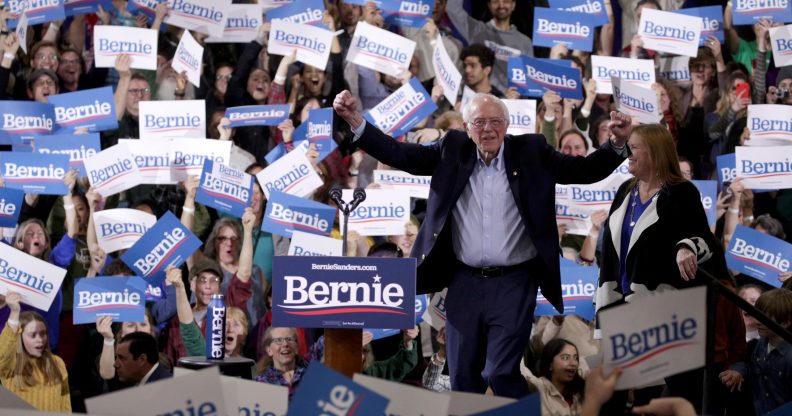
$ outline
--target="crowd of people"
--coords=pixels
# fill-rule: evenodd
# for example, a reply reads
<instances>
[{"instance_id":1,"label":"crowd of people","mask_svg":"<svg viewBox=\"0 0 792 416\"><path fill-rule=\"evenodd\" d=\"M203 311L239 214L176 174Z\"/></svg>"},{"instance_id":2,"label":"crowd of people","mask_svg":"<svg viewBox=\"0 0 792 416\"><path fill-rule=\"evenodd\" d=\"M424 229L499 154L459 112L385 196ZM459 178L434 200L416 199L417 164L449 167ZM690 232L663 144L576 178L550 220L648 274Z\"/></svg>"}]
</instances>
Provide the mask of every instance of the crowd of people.
<instances>
[{"instance_id":1,"label":"crowd of people","mask_svg":"<svg viewBox=\"0 0 792 416\"><path fill-rule=\"evenodd\" d=\"M438 331L425 322L398 335L375 340L364 332L363 373L436 391L458 390L519 398L538 391L545 415L676 414L763 415L792 401L792 345L725 299L718 298L715 352L707 381L703 368L678 374L639 389L613 392L620 372L589 366L585 359L600 353L594 323L573 315L533 316L538 289L556 307L562 305L558 256L600 271L595 308L639 300L654 293L702 285L701 267L783 327L792 329L792 271L779 273L775 286L727 269L724 254L738 224L792 242L792 191L752 192L739 177L723 183L716 200L716 225L708 225L693 179L717 179L717 158L748 142L747 109L750 104L792 104L792 69L774 67L768 30L784 24L761 19L751 26L734 26L731 3L702 0L602 0L610 22L595 29L593 52L571 50L561 42L550 49L533 45L530 35L532 8L549 6L546 2L435 0L432 15L421 28L393 26L376 4L326 0L322 23L335 33L325 70L298 61L295 54L281 56L268 53L269 23L263 23L250 43L206 43L207 33L190 32L205 49L199 87L170 66L184 29L163 23L170 10L166 1L156 6L152 20L138 11L130 13L126 0L112 0L114 7L30 27L24 46L12 28L7 7L0 14L0 100L48 102L49 96L105 86L113 86L118 129L101 132L101 149L138 137L141 101L205 100L206 138L232 142L231 165L254 176L268 167L265 157L277 145L294 152L295 129L307 120L312 109L334 108L333 138L339 146L323 159L313 144L305 153L324 182L309 198L332 206L330 188L377 188L374 169L396 169L433 177L429 200L412 199L412 214L401 235L366 237L351 232L345 255L418 258L418 292L433 294L447 288L448 323ZM104 198L73 170L63 179L69 191L65 196L25 194L17 228L5 234L11 247L69 271L48 311L25 305L13 290L0 297L0 383L38 409L59 412L83 411L88 398L170 377L179 358L205 354L208 307L213 295L224 294L227 307L225 355L255 359L251 379L288 387L290 400L311 361L323 359L325 340L321 329L272 326L272 258L288 254L290 238L260 230L268 201L258 182L241 219L195 202L199 179L195 175L177 185L144 185ZM105 253L98 245L93 214L113 208L133 208L159 217L170 211L204 243L180 268L168 268L160 300L148 303L145 322L114 322L106 316L89 325L73 325L73 283L82 277L136 275L115 253ZM636 29L643 9L672 10L710 5L722 6L723 44L710 36L689 63L689 81L663 79L659 71L660 52L646 49ZM592 73L591 55L654 60L658 72L653 86L662 114L661 123L641 125L617 111L611 94L599 94ZM627 158L632 178L620 186L610 210L591 213L588 235L573 235L555 218L555 183L593 183L607 176ZM568 99L548 89L541 97L524 97L507 78L508 57L522 55L568 60L584 79L583 100ZM131 69L131 56L119 54L112 69L95 67L92 32L99 24L150 28L159 31L157 71ZM417 43L409 67L395 77L346 60L359 22L393 31ZM411 79L421 81L438 110L401 137L390 138L362 116ZM230 127L226 109L243 105L290 104L292 114L277 126ZM510 113L500 99L536 99L535 136L506 136ZM431 56L440 41L463 78L456 102L449 102L435 76ZM337 223L331 236L341 239Z\"/></svg>"}]
</instances>

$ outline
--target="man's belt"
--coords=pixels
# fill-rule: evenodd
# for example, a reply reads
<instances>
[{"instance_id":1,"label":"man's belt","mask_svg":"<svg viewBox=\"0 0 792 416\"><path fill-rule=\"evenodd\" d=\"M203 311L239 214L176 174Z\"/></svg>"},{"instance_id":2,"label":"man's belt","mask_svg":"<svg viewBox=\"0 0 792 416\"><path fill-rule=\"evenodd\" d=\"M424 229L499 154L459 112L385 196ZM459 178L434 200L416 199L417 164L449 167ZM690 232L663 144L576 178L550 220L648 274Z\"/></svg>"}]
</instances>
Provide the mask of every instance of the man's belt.
<instances>
[{"instance_id":1,"label":"man's belt","mask_svg":"<svg viewBox=\"0 0 792 416\"><path fill-rule=\"evenodd\" d=\"M527 269L531 260L516 265L506 266L471 267L462 262L458 262L462 268L471 271L473 275L482 277L483 278L492 278L499 277L518 271Z\"/></svg>"}]
</instances>

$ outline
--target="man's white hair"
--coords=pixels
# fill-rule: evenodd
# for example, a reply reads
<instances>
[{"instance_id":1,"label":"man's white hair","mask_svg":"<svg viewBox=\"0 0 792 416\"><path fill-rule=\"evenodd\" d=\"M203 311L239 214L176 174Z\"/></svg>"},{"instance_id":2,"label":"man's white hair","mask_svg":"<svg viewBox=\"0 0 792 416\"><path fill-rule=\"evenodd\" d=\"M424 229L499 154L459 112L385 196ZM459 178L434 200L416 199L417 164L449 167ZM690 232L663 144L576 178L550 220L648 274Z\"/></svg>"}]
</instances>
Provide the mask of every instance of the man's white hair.
<instances>
[{"instance_id":1,"label":"man's white hair","mask_svg":"<svg viewBox=\"0 0 792 416\"><path fill-rule=\"evenodd\" d=\"M510 120L508 109L501 99L498 98L491 94L485 93L476 93L462 110L463 121L467 123L472 122L471 118L474 108L476 108L481 104L478 102L490 101L499 105L504 118L508 124Z\"/></svg>"}]
</instances>

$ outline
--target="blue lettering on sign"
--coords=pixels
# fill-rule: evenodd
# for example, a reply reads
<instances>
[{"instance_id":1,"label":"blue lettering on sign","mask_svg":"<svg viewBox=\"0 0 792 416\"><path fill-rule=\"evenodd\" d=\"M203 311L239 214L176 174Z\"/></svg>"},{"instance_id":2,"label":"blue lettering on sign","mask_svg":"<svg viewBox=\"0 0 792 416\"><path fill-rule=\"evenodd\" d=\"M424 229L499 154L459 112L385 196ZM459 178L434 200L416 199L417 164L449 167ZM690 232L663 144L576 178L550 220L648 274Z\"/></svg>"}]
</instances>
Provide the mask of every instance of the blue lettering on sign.
<instances>
[{"instance_id":1,"label":"blue lettering on sign","mask_svg":"<svg viewBox=\"0 0 792 416\"><path fill-rule=\"evenodd\" d=\"M636 364L653 353L694 344L694 341L689 341L697 334L697 322L692 318L685 319L679 322L675 313L670 321L635 333L619 333L612 335L608 341L610 342L612 355L610 359L614 364L624 368Z\"/></svg>"},{"instance_id":2,"label":"blue lettering on sign","mask_svg":"<svg viewBox=\"0 0 792 416\"><path fill-rule=\"evenodd\" d=\"M144 115L144 128L157 132L163 132L180 130L193 129L199 128L201 123L201 115L192 115L190 112L182 115L166 116L158 116L151 114Z\"/></svg>"},{"instance_id":3,"label":"blue lettering on sign","mask_svg":"<svg viewBox=\"0 0 792 416\"><path fill-rule=\"evenodd\" d=\"M650 38L661 40L692 42L695 38L696 32L685 27L680 28L667 26L656 23L645 19L643 31L648 34Z\"/></svg>"},{"instance_id":4,"label":"blue lettering on sign","mask_svg":"<svg viewBox=\"0 0 792 416\"><path fill-rule=\"evenodd\" d=\"M10 265L6 259L0 259L0 278L13 286L41 295L46 295L52 293L54 286L52 282L48 282L44 276L36 276L21 269Z\"/></svg>"},{"instance_id":5,"label":"blue lettering on sign","mask_svg":"<svg viewBox=\"0 0 792 416\"><path fill-rule=\"evenodd\" d=\"M145 224L139 223L102 223L100 226L100 236L105 239L112 239L131 236L141 236L147 232L148 228Z\"/></svg>"},{"instance_id":6,"label":"blue lettering on sign","mask_svg":"<svg viewBox=\"0 0 792 416\"><path fill-rule=\"evenodd\" d=\"M355 47L361 49L361 53L380 59L399 64L401 66L406 66L408 63L408 54L402 51L398 48L391 47L377 42L364 36L358 36Z\"/></svg>"},{"instance_id":7,"label":"blue lettering on sign","mask_svg":"<svg viewBox=\"0 0 792 416\"><path fill-rule=\"evenodd\" d=\"M133 161L129 159L117 159L117 161L100 169L93 170L89 173L92 185L96 186L106 181L113 180L132 171L133 167Z\"/></svg>"},{"instance_id":8,"label":"blue lettering on sign","mask_svg":"<svg viewBox=\"0 0 792 416\"><path fill-rule=\"evenodd\" d=\"M652 103L648 102L641 98L633 97L623 92L620 88L613 86L613 94L619 103L624 106L633 110L649 114L655 114L655 107Z\"/></svg>"},{"instance_id":9,"label":"blue lettering on sign","mask_svg":"<svg viewBox=\"0 0 792 416\"><path fill-rule=\"evenodd\" d=\"M152 54L153 50L151 44L145 43L141 40L129 42L123 41L118 41L106 39L99 39L99 53L114 54L127 54L135 56L147 56Z\"/></svg>"},{"instance_id":10,"label":"blue lettering on sign","mask_svg":"<svg viewBox=\"0 0 792 416\"><path fill-rule=\"evenodd\" d=\"M175 11L183 16L181 17L189 18L211 23L221 23L223 18L223 14L221 10L217 10L213 7L206 7L189 2L185 0L173 0L171 5L172 12Z\"/></svg>"},{"instance_id":11,"label":"blue lettering on sign","mask_svg":"<svg viewBox=\"0 0 792 416\"><path fill-rule=\"evenodd\" d=\"M364 222L369 223L379 221L388 221L396 219L403 218L405 214L405 210L403 206L396 206L392 203L385 206L370 205L368 206L360 205L350 214L349 219L350 222Z\"/></svg>"},{"instance_id":12,"label":"blue lettering on sign","mask_svg":"<svg viewBox=\"0 0 792 416\"><path fill-rule=\"evenodd\" d=\"M320 55L324 53L327 49L327 45L323 43L317 38L312 38L295 34L288 33L282 30L275 30L275 40L279 41L312 53Z\"/></svg>"},{"instance_id":13,"label":"blue lettering on sign","mask_svg":"<svg viewBox=\"0 0 792 416\"><path fill-rule=\"evenodd\" d=\"M187 399L183 408L175 409L169 412L165 412L159 416L179 416L183 415L198 416L217 416L217 406L212 402L204 402L194 406L191 399Z\"/></svg>"},{"instance_id":14,"label":"blue lettering on sign","mask_svg":"<svg viewBox=\"0 0 792 416\"><path fill-rule=\"evenodd\" d=\"M274 413L269 411L262 411L259 406L259 403L255 403L255 404L252 408L248 407L241 406L238 408L239 416L278 416Z\"/></svg>"},{"instance_id":15,"label":"blue lettering on sign","mask_svg":"<svg viewBox=\"0 0 792 416\"><path fill-rule=\"evenodd\" d=\"M309 172L309 166L306 164L301 164L297 165L292 165L292 169L288 171L280 177L272 181L264 183L264 187L270 191L274 190L279 191L287 192L296 185L304 178L308 176Z\"/></svg>"},{"instance_id":16,"label":"blue lettering on sign","mask_svg":"<svg viewBox=\"0 0 792 416\"><path fill-rule=\"evenodd\" d=\"M792 162L787 158L782 161L766 162L756 162L748 160L742 160L742 172L744 176L754 178L774 176L784 176L792 174Z\"/></svg>"}]
</instances>

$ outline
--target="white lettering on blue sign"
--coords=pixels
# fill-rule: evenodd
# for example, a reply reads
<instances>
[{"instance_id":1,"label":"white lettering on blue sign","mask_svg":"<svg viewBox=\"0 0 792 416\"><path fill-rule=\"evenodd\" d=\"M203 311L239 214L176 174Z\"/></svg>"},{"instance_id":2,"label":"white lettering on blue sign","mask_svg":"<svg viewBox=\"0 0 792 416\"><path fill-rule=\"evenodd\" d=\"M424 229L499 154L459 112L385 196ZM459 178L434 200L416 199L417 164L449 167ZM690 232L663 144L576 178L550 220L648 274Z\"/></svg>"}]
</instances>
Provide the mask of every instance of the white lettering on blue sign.
<instances>
[{"instance_id":1,"label":"white lettering on blue sign","mask_svg":"<svg viewBox=\"0 0 792 416\"><path fill-rule=\"evenodd\" d=\"M354 392L350 390L345 386L341 385L337 385L331 389L330 396L328 401L318 400L317 405L322 411L322 415L333 416L338 416L347 415L349 411L355 402L356 396Z\"/></svg>"},{"instance_id":2,"label":"white lettering on blue sign","mask_svg":"<svg viewBox=\"0 0 792 416\"><path fill-rule=\"evenodd\" d=\"M576 24L553 22L546 19L538 18L536 33L544 35L553 36L563 35L565 37L587 38L591 32L591 28L585 25L581 25L579 21L575 23Z\"/></svg>"},{"instance_id":3,"label":"white lettering on blue sign","mask_svg":"<svg viewBox=\"0 0 792 416\"><path fill-rule=\"evenodd\" d=\"M321 219L318 214L311 215L303 212L291 210L276 202L274 202L269 216L272 220L280 222L285 222L302 228L306 228L320 232L327 232L329 225L327 219Z\"/></svg>"},{"instance_id":4,"label":"white lettering on blue sign","mask_svg":"<svg viewBox=\"0 0 792 416\"><path fill-rule=\"evenodd\" d=\"M526 72L528 77L537 82L543 84L560 88L569 89L576 89L578 84L576 80L568 78L566 75L559 76L546 73L543 72L530 65L526 65Z\"/></svg>"},{"instance_id":5,"label":"white lettering on blue sign","mask_svg":"<svg viewBox=\"0 0 792 416\"><path fill-rule=\"evenodd\" d=\"M227 181L208 172L204 176L204 180L201 186L207 189L207 191L239 201L248 201L250 196L249 189L231 182Z\"/></svg>"},{"instance_id":6,"label":"white lettering on blue sign","mask_svg":"<svg viewBox=\"0 0 792 416\"><path fill-rule=\"evenodd\" d=\"M53 120L48 117L44 114L40 116L17 116L13 114L5 113L3 116L3 130L12 132L39 131L48 131L52 129L53 124Z\"/></svg>"},{"instance_id":7,"label":"white lettering on blue sign","mask_svg":"<svg viewBox=\"0 0 792 416\"><path fill-rule=\"evenodd\" d=\"M68 155L70 158L70 160L82 160L93 156L97 153L96 149L91 148L87 148L81 144L79 148L67 149L56 149L42 148L40 147L37 149L39 153L44 154L59 154Z\"/></svg>"},{"instance_id":8,"label":"white lettering on blue sign","mask_svg":"<svg viewBox=\"0 0 792 416\"><path fill-rule=\"evenodd\" d=\"M784 259L781 252L777 253L773 253L747 243L744 239L736 238L735 244L730 251L730 253L747 260L752 260L770 268L783 272L789 271L790 262L786 259Z\"/></svg>"},{"instance_id":9,"label":"white lettering on blue sign","mask_svg":"<svg viewBox=\"0 0 792 416\"><path fill-rule=\"evenodd\" d=\"M738 13L744 13L757 11L770 12L775 10L779 11L787 9L788 5L788 0L736 0L735 7L735 11Z\"/></svg>"},{"instance_id":10,"label":"white lettering on blue sign","mask_svg":"<svg viewBox=\"0 0 792 416\"><path fill-rule=\"evenodd\" d=\"M112 110L110 102L100 102L99 100L95 100L93 104L84 105L72 107L55 107L55 113L57 124L70 124L110 115Z\"/></svg>"},{"instance_id":11,"label":"white lettering on blue sign","mask_svg":"<svg viewBox=\"0 0 792 416\"><path fill-rule=\"evenodd\" d=\"M141 258L136 260L134 264L144 275L148 275L159 266L162 261L170 254L170 252L186 238L186 234L182 229L177 227L170 232L163 232L165 238L158 244L147 254Z\"/></svg>"},{"instance_id":12,"label":"white lettering on blue sign","mask_svg":"<svg viewBox=\"0 0 792 416\"><path fill-rule=\"evenodd\" d=\"M6 162L4 165L5 176L10 177L29 177L45 179L63 179L66 170L60 167L56 167L52 164L48 164L47 166L21 166L11 162Z\"/></svg>"},{"instance_id":13,"label":"white lettering on blue sign","mask_svg":"<svg viewBox=\"0 0 792 416\"><path fill-rule=\"evenodd\" d=\"M133 306L137 306L141 304L140 294L136 293L129 293L128 289L124 289L123 292L114 291L100 292L80 291L78 295L78 303L77 307L83 309L116 306L125 306L129 305Z\"/></svg>"}]
</instances>

